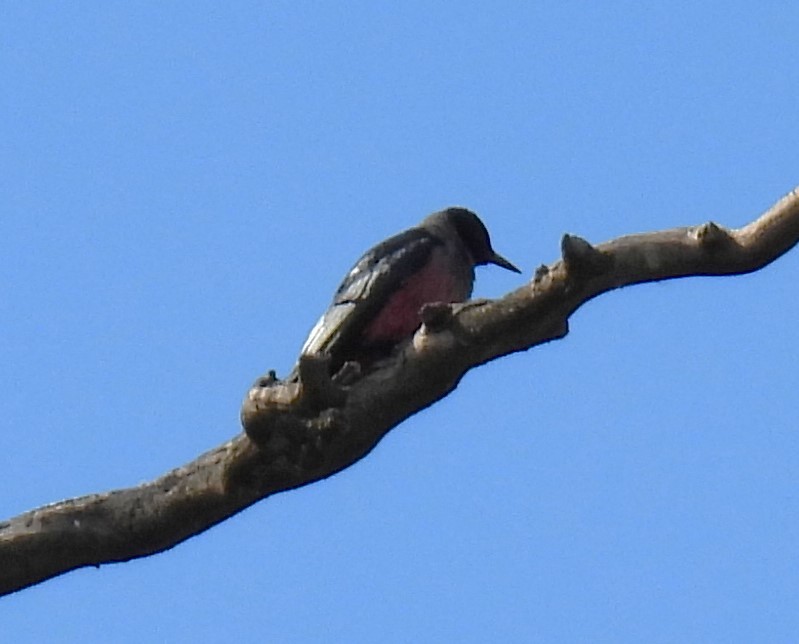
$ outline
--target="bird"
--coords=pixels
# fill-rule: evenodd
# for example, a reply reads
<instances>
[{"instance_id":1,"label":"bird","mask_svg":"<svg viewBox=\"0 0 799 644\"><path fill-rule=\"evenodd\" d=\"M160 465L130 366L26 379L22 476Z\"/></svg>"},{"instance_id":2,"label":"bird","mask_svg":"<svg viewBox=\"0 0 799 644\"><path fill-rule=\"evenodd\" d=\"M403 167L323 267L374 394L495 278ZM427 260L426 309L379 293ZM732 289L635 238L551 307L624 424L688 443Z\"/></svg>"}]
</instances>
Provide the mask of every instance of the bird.
<instances>
[{"instance_id":1,"label":"bird","mask_svg":"<svg viewBox=\"0 0 799 644\"><path fill-rule=\"evenodd\" d=\"M436 302L453 303L466 301L472 293L475 266L493 264L517 273L521 272L516 266L493 250L487 228L475 213L463 207L450 207L427 216L417 225L381 242L363 254L348 273L336 291L332 302L311 330L301 349L301 355L329 355L329 372L332 377L346 362L358 362L362 369L387 356L421 326L421 309L423 305ZM289 379L296 378L296 366Z\"/></svg>"}]
</instances>

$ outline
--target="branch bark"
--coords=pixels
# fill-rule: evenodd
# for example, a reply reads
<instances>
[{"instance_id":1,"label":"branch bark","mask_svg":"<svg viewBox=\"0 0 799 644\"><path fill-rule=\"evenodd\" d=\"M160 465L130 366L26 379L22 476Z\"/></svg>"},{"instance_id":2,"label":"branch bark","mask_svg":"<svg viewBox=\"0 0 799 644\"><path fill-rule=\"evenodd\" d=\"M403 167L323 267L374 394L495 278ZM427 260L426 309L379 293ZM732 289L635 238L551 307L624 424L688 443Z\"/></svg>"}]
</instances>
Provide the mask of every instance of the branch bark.
<instances>
[{"instance_id":1,"label":"branch bark","mask_svg":"<svg viewBox=\"0 0 799 644\"><path fill-rule=\"evenodd\" d=\"M128 560L164 551L220 522L264 497L323 479L362 459L395 425L450 393L468 370L496 358L566 336L570 314L593 297L622 286L696 275L732 275L756 271L788 251L799 241L799 187L753 222L735 231L713 224L626 236L595 246L575 236L564 235L561 260L539 268L531 281L500 299L472 301L443 310L438 304L423 312L424 325L395 357L350 384L322 379L325 365L301 364L302 381L311 384L283 383L272 376L259 379L246 395L242 408L243 433L156 480L129 488L66 500L32 510L0 523L0 595L13 592L76 568Z\"/></svg>"}]
</instances>

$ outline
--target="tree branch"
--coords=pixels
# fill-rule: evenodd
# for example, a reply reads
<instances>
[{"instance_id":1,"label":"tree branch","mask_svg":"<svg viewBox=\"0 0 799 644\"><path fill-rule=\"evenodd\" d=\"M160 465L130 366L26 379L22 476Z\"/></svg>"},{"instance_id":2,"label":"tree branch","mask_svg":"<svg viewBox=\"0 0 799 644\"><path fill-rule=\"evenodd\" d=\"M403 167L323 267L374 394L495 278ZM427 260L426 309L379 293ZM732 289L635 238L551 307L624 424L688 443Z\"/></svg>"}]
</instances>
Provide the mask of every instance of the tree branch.
<instances>
[{"instance_id":1,"label":"tree branch","mask_svg":"<svg viewBox=\"0 0 799 644\"><path fill-rule=\"evenodd\" d=\"M758 270L792 248L799 239L799 188L787 195L762 216L741 229L729 230L712 223L645 234L625 236L597 246L567 234L562 241L563 259L539 269L531 281L500 299L473 301L450 307L432 305L423 312L424 325L398 354L369 374L326 380L326 365L311 361L301 366L302 381L311 384L283 383L272 376L259 379L248 393L242 407L242 421L246 432L151 482L134 487L62 501L35 509L0 523L0 594L10 593L79 567L130 560L169 549L267 496L323 479L363 458L395 425L451 392L469 369L507 354L528 349L567 334L569 316L584 303L602 293L627 285L695 275L740 274Z\"/></svg>"}]
</instances>

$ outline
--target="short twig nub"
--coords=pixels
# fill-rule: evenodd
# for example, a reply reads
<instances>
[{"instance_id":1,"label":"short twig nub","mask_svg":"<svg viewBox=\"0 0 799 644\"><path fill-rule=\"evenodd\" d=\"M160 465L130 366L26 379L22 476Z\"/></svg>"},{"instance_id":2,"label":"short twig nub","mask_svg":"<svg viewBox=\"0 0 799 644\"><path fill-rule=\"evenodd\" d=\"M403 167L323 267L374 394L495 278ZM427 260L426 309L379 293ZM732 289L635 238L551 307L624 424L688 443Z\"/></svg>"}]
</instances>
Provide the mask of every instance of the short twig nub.
<instances>
[{"instance_id":1,"label":"short twig nub","mask_svg":"<svg viewBox=\"0 0 799 644\"><path fill-rule=\"evenodd\" d=\"M536 283L540 282L541 280L549 274L550 270L548 266L542 263L535 271L533 281Z\"/></svg>"},{"instance_id":2,"label":"short twig nub","mask_svg":"<svg viewBox=\"0 0 799 644\"><path fill-rule=\"evenodd\" d=\"M561 243L561 249L563 258L569 271L573 273L595 275L603 273L609 268L611 261L610 257L604 254L582 238L574 235L564 234Z\"/></svg>"},{"instance_id":3,"label":"short twig nub","mask_svg":"<svg viewBox=\"0 0 799 644\"><path fill-rule=\"evenodd\" d=\"M420 311L421 318L427 330L434 333L441 331L448 327L453 317L453 311L451 305L440 302L435 302L423 305Z\"/></svg>"},{"instance_id":4,"label":"short twig nub","mask_svg":"<svg viewBox=\"0 0 799 644\"><path fill-rule=\"evenodd\" d=\"M697 240L704 245L711 248L715 248L720 246L730 240L730 236L727 230L711 221L694 228L694 234Z\"/></svg>"},{"instance_id":5,"label":"short twig nub","mask_svg":"<svg viewBox=\"0 0 799 644\"><path fill-rule=\"evenodd\" d=\"M344 404L346 397L344 390L336 386L332 380L329 370L330 357L325 355L301 355L298 362L298 368L302 385L301 405L312 410L320 410L332 407L338 407Z\"/></svg>"}]
</instances>

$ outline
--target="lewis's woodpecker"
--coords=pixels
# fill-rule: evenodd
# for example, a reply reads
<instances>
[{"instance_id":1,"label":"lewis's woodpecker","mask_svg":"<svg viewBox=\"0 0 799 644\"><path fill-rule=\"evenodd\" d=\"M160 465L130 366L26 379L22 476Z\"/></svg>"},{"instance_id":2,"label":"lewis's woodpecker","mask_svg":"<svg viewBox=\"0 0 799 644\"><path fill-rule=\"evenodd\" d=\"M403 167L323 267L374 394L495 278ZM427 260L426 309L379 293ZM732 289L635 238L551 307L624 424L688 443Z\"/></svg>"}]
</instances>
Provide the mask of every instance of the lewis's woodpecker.
<instances>
[{"instance_id":1,"label":"lewis's woodpecker","mask_svg":"<svg viewBox=\"0 0 799 644\"><path fill-rule=\"evenodd\" d=\"M302 348L302 354L325 354L330 356L330 370L333 375L347 361L357 361L363 366L389 354L394 347L411 336L421 324L420 310L424 304L436 302L451 303L466 301L472 293L475 265L493 264L518 273L519 269L492 249L488 232L478 216L466 208L451 207L428 216L418 225L387 239L366 252L348 273L336 292L331 305L312 329Z\"/></svg>"}]
</instances>

